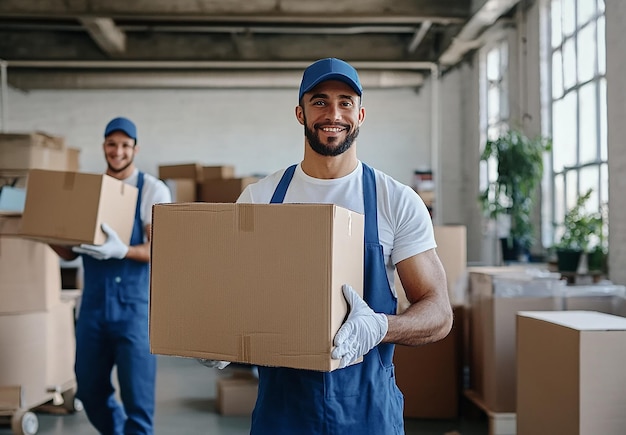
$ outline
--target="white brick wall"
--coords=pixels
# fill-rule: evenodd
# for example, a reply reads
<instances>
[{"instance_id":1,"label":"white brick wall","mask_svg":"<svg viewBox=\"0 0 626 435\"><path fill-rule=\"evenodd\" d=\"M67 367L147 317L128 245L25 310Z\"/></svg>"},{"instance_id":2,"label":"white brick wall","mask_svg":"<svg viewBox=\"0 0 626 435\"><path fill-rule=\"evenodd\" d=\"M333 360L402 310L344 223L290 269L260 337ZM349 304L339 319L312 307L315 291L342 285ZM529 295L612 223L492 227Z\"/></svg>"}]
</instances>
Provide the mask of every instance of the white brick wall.
<instances>
[{"instance_id":1,"label":"white brick wall","mask_svg":"<svg viewBox=\"0 0 626 435\"><path fill-rule=\"evenodd\" d=\"M114 116L127 116L137 124L140 152L137 158L138 165L147 172L156 174L158 165L173 162L198 161L205 164L233 164L239 176L260 173L269 173L301 160L303 153L303 129L295 118L297 89L269 90L124 90L42 91L22 92L11 88L7 98L8 106L7 132L38 130L65 136L69 146L81 149L81 171L100 172L105 170L101 147L104 126ZM359 155L362 160L388 173L403 183L411 184L413 169L430 166L430 93L418 93L410 89L378 90L365 90L364 103L367 114L358 142Z\"/></svg>"}]
</instances>

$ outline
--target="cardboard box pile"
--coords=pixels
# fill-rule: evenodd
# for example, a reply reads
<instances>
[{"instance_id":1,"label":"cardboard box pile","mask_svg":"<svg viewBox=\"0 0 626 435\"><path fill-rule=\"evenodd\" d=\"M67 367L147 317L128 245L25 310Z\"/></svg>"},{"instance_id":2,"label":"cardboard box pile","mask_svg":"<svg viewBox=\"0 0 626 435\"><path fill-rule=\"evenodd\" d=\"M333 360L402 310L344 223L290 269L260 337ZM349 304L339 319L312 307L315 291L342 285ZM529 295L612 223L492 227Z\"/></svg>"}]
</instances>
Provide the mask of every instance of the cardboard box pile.
<instances>
[{"instance_id":1,"label":"cardboard box pile","mask_svg":"<svg viewBox=\"0 0 626 435\"><path fill-rule=\"evenodd\" d=\"M25 206L22 218L21 236L63 245L90 244L103 244L107 237L101 229L101 223L107 223L116 231L122 241L129 244L133 226L138 192L137 188L107 175L45 170L33 170L29 173Z\"/></svg>"},{"instance_id":2,"label":"cardboard box pile","mask_svg":"<svg viewBox=\"0 0 626 435\"><path fill-rule=\"evenodd\" d=\"M195 202L234 203L247 185L259 180L255 177L235 178L235 170L233 165L205 166L199 163L184 163L159 166L159 178L165 181L172 193L173 202Z\"/></svg>"},{"instance_id":3,"label":"cardboard box pile","mask_svg":"<svg viewBox=\"0 0 626 435\"><path fill-rule=\"evenodd\" d=\"M6 133L0 134L0 170L17 170L40 169L63 170L67 170L68 160L67 151L63 137L49 135L41 132L34 132L32 133Z\"/></svg>"},{"instance_id":4,"label":"cardboard box pile","mask_svg":"<svg viewBox=\"0 0 626 435\"><path fill-rule=\"evenodd\" d=\"M622 435L626 426L626 414L623 407L626 402L626 370L626 318L592 311L562 311L558 312L520 312L517 316L517 376L518 380L517 397L517 435L552 435L557 434L580 435Z\"/></svg>"},{"instance_id":5,"label":"cardboard box pile","mask_svg":"<svg viewBox=\"0 0 626 435\"><path fill-rule=\"evenodd\" d=\"M567 283L559 279L558 274L529 273L527 269L500 267L498 268L469 268L469 288L468 323L470 388L491 412L515 412L516 388L516 349L515 345L516 329L516 312L521 311L541 311L560 310L560 291Z\"/></svg>"},{"instance_id":6,"label":"cardboard box pile","mask_svg":"<svg viewBox=\"0 0 626 435\"><path fill-rule=\"evenodd\" d=\"M74 367L75 344L74 325L74 302L62 302L59 258L47 244L18 237L21 219L20 215L0 216L0 388L4 393L18 390L23 408L32 408L48 401L53 397L50 388L59 387L64 392L75 388Z\"/></svg>"},{"instance_id":7,"label":"cardboard box pile","mask_svg":"<svg viewBox=\"0 0 626 435\"><path fill-rule=\"evenodd\" d=\"M342 284L349 283L360 293L363 287L363 215L329 204L231 204L190 203L154 205L151 270L150 336L152 353L159 354L223 360L259 365L280 366L325 371L336 370L340 361L331 359L332 339L345 318L348 307L341 290Z\"/></svg>"},{"instance_id":8,"label":"cardboard box pile","mask_svg":"<svg viewBox=\"0 0 626 435\"><path fill-rule=\"evenodd\" d=\"M45 403L52 399L52 394L49 389L57 387L63 392L75 389L74 361L75 355L74 312L74 303L70 301L63 301L59 299L49 306L47 310L26 313L0 314L0 388L7 386L20 386L22 390L23 408L28 409Z\"/></svg>"}]
</instances>

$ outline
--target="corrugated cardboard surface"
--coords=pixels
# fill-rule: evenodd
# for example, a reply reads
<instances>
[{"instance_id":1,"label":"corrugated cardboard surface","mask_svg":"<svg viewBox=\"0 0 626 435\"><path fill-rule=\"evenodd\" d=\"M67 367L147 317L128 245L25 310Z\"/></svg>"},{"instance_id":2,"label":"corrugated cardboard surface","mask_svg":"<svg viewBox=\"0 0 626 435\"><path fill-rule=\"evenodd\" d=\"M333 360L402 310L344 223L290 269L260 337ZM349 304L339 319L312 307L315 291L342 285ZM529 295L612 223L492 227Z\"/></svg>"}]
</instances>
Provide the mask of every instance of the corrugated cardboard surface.
<instances>
[{"instance_id":1,"label":"corrugated cardboard surface","mask_svg":"<svg viewBox=\"0 0 626 435\"><path fill-rule=\"evenodd\" d=\"M199 187L199 200L204 202L221 203L236 202L245 187L258 181L258 178L254 177L243 177L245 178L213 179L205 180Z\"/></svg>"},{"instance_id":2,"label":"corrugated cardboard surface","mask_svg":"<svg viewBox=\"0 0 626 435\"><path fill-rule=\"evenodd\" d=\"M61 276L58 256L47 244L15 237L0 236L0 314L45 311L58 302L61 294Z\"/></svg>"},{"instance_id":3,"label":"corrugated cardboard surface","mask_svg":"<svg viewBox=\"0 0 626 435\"><path fill-rule=\"evenodd\" d=\"M53 398L47 388L55 386L68 389L75 385L74 365L75 349L73 302L58 301L46 312L0 315L0 385L13 385L22 387L25 408L30 408L44 403Z\"/></svg>"},{"instance_id":4,"label":"corrugated cardboard surface","mask_svg":"<svg viewBox=\"0 0 626 435\"><path fill-rule=\"evenodd\" d=\"M397 384L404 396L404 416L408 418L443 419L456 419L459 415L459 404L461 392L462 354L463 306L453 307L454 315L454 323L450 334L442 340L437 342L415 347L403 346L399 345L395 347L394 361Z\"/></svg>"},{"instance_id":5,"label":"corrugated cardboard surface","mask_svg":"<svg viewBox=\"0 0 626 435\"><path fill-rule=\"evenodd\" d=\"M32 170L29 174L25 207L23 212L21 234L26 237L34 238L52 243L65 244L103 244L107 237L101 229L101 223L107 223L116 231L122 241L129 244L133 225L138 192L137 188L107 175L57 171Z\"/></svg>"},{"instance_id":6,"label":"corrugated cardboard surface","mask_svg":"<svg viewBox=\"0 0 626 435\"><path fill-rule=\"evenodd\" d=\"M556 434L589 435L622 435L626 426L626 414L623 407L626 402L626 370L626 319L602 313L586 311L569 311L565 312L520 312L517 317L518 388L517 393L517 434L522 435L551 435Z\"/></svg>"},{"instance_id":7,"label":"corrugated cardboard surface","mask_svg":"<svg viewBox=\"0 0 626 435\"><path fill-rule=\"evenodd\" d=\"M332 339L346 316L347 305L340 288L347 282L362 294L363 282L363 215L329 204L226 204L190 203L186 204L162 204L153 206L150 327L151 349L153 353L224 360L270 366L281 366L326 371L337 368L339 360L331 360Z\"/></svg>"}]
</instances>

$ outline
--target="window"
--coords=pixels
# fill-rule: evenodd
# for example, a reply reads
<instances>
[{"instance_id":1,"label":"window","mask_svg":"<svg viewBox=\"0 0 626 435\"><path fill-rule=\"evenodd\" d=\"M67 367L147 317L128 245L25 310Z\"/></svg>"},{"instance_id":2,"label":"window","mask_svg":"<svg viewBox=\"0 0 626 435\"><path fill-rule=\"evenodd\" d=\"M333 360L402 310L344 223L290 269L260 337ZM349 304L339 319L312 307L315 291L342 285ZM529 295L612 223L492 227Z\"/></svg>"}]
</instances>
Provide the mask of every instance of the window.
<instances>
[{"instance_id":1,"label":"window","mask_svg":"<svg viewBox=\"0 0 626 435\"><path fill-rule=\"evenodd\" d=\"M551 135L553 140L552 161L552 210L547 219L552 221L551 225L543 227L551 233L543 240L558 241L560 234L560 226L566 211L574 205L578 196L592 188L593 194L587 205L589 211L599 211L608 201L607 129L605 60L605 33L604 0L549 0L550 12L550 101Z\"/></svg>"},{"instance_id":2,"label":"window","mask_svg":"<svg viewBox=\"0 0 626 435\"><path fill-rule=\"evenodd\" d=\"M480 90L481 112L481 153L487 140L494 140L508 130L509 118L508 84L507 80L508 64L508 45L506 41L501 41L493 45L486 47L481 53ZM481 162L479 187L481 191L487 187L488 183L495 180L497 176L497 168L495 162Z\"/></svg>"}]
</instances>

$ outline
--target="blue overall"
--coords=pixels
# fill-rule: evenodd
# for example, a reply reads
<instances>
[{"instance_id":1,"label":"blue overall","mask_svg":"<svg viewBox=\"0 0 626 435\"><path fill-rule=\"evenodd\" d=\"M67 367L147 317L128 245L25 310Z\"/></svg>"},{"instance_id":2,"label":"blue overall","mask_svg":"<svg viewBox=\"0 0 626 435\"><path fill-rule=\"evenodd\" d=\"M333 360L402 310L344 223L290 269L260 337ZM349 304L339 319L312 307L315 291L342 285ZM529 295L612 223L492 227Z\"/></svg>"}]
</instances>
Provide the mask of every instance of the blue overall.
<instances>
[{"instance_id":1,"label":"blue overall","mask_svg":"<svg viewBox=\"0 0 626 435\"><path fill-rule=\"evenodd\" d=\"M259 367L259 392L252 418L252 435L275 435L286 434L387 435L404 434L403 407L403 397L396 385L392 361L394 345L385 343L377 346L364 356L364 362L330 372L322 372L272 367ZM364 299L375 312L395 314L397 301L389 286L384 262L383 251L378 236L376 190L374 171L363 163L363 184L365 216ZM287 169L275 191L270 203L282 203L296 166Z\"/></svg>"},{"instance_id":2,"label":"blue overall","mask_svg":"<svg viewBox=\"0 0 626 435\"><path fill-rule=\"evenodd\" d=\"M155 356L150 353L148 332L149 264L127 259L97 260L85 254L83 260L85 280L79 316L76 327L76 360L77 396L82 401L89 420L102 435L153 434L153 424L156 365ZM140 217L141 192L144 182L144 174L139 171L137 187L139 191L130 245L143 244L144 230ZM116 366L123 408L117 400L111 380L112 370Z\"/></svg>"}]
</instances>

